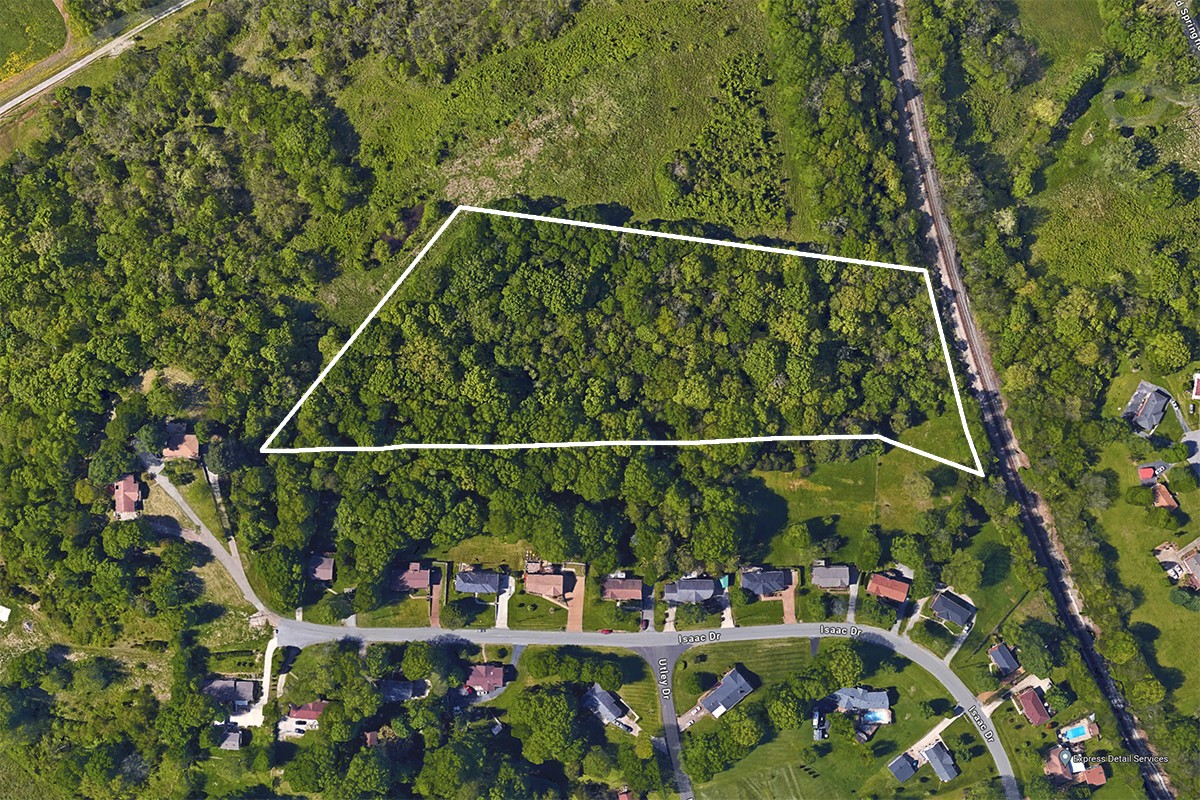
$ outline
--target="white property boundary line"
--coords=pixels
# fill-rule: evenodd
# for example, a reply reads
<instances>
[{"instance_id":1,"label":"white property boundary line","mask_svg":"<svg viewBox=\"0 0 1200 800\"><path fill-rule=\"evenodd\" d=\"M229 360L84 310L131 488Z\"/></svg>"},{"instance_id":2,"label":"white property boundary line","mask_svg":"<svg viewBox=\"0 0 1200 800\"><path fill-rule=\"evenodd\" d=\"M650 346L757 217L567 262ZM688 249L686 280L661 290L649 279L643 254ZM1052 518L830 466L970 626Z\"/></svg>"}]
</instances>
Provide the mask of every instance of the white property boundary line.
<instances>
[{"instance_id":1,"label":"white property boundary line","mask_svg":"<svg viewBox=\"0 0 1200 800\"><path fill-rule=\"evenodd\" d=\"M880 441L979 477L985 476L982 465L967 423L947 341L938 310L929 270L923 268L721 240L464 205L456 207L412 261L270 435L259 451L264 454L378 452L398 450L514 450L630 446L693 446L766 442L846 440ZM924 278L960 419L974 462L974 467L968 467L879 434L782 435L690 440L621 440L500 444L436 443L410 443L373 446L337 446L282 448L270 446L306 401L452 223L463 211L657 238L677 240L723 247L920 273Z\"/></svg>"}]
</instances>

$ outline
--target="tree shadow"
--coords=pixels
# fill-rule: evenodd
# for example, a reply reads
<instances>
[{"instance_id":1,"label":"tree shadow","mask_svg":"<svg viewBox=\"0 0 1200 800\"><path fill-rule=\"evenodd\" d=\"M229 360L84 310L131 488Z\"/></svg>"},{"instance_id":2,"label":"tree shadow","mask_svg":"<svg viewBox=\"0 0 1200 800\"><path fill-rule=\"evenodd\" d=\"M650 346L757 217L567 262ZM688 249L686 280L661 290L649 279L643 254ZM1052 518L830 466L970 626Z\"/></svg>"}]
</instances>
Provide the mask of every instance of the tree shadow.
<instances>
[{"instance_id":1,"label":"tree shadow","mask_svg":"<svg viewBox=\"0 0 1200 800\"><path fill-rule=\"evenodd\" d=\"M1008 548L999 543L992 542L985 545L982 549L983 572L981 583L984 588L1001 584L1008 578L1011 572L1012 556Z\"/></svg>"},{"instance_id":2,"label":"tree shadow","mask_svg":"<svg viewBox=\"0 0 1200 800\"><path fill-rule=\"evenodd\" d=\"M1162 636L1161 630L1152 624L1144 622L1130 624L1129 630L1137 639L1150 671L1169 693L1183 687L1185 680L1185 675L1181 670L1163 665L1158 661L1156 641Z\"/></svg>"}]
</instances>

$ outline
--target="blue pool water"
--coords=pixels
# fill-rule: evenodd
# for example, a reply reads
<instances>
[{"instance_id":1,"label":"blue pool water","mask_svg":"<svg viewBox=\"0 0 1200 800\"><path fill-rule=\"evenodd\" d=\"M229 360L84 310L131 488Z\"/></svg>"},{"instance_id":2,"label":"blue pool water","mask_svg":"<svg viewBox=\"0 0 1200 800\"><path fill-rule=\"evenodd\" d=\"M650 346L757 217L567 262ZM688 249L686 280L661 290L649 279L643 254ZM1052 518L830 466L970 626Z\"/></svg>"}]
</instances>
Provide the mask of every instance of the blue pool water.
<instances>
[{"instance_id":1,"label":"blue pool water","mask_svg":"<svg viewBox=\"0 0 1200 800\"><path fill-rule=\"evenodd\" d=\"M1063 735L1064 739L1068 742L1072 742L1076 740L1086 737L1087 733L1087 725L1078 725L1065 731Z\"/></svg>"},{"instance_id":2,"label":"blue pool water","mask_svg":"<svg viewBox=\"0 0 1200 800\"><path fill-rule=\"evenodd\" d=\"M885 723L889 721L890 716L887 711L871 710L873 711L868 711L863 715L864 721L871 723Z\"/></svg>"}]
</instances>

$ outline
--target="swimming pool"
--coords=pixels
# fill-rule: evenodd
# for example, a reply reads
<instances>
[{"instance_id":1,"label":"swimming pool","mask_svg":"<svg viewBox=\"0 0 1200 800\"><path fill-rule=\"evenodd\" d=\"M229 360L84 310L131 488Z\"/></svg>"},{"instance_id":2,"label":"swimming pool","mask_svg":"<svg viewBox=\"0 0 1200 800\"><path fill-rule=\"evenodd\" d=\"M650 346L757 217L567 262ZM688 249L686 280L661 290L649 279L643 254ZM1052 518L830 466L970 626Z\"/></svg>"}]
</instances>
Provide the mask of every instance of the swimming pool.
<instances>
[{"instance_id":1,"label":"swimming pool","mask_svg":"<svg viewBox=\"0 0 1200 800\"><path fill-rule=\"evenodd\" d=\"M1064 731L1061 737L1067 742L1073 742L1087 737L1088 729L1086 724L1080 724Z\"/></svg>"},{"instance_id":2,"label":"swimming pool","mask_svg":"<svg viewBox=\"0 0 1200 800\"><path fill-rule=\"evenodd\" d=\"M863 720L869 723L889 723L891 720L891 715L889 710L870 710L863 714Z\"/></svg>"}]
</instances>

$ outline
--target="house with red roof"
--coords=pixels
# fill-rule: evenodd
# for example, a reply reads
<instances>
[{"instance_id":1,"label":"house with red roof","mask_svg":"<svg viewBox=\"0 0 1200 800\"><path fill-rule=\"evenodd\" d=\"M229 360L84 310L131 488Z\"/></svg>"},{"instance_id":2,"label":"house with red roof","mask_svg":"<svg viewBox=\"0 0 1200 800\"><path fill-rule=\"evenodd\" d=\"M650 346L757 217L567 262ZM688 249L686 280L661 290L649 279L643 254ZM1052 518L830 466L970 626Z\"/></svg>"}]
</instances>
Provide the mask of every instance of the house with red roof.
<instances>
[{"instance_id":1,"label":"house with red roof","mask_svg":"<svg viewBox=\"0 0 1200 800\"><path fill-rule=\"evenodd\" d=\"M137 518L139 514L141 503L140 487L135 476L127 473L111 486L114 499L114 515L117 520L131 520Z\"/></svg>"},{"instance_id":2,"label":"house with red roof","mask_svg":"<svg viewBox=\"0 0 1200 800\"><path fill-rule=\"evenodd\" d=\"M876 573L871 575L866 588L867 593L897 603L902 603L906 602L910 587L910 584L907 580L882 573Z\"/></svg>"},{"instance_id":3,"label":"house with red roof","mask_svg":"<svg viewBox=\"0 0 1200 800\"><path fill-rule=\"evenodd\" d=\"M1039 691L1032 687L1026 689L1015 696L1014 701L1019 711L1024 715L1031 725L1038 726L1049 722L1051 717Z\"/></svg>"},{"instance_id":4,"label":"house with red roof","mask_svg":"<svg viewBox=\"0 0 1200 800\"><path fill-rule=\"evenodd\" d=\"M503 687L506 683L503 665L479 664L472 667L464 683L465 687L479 694L487 694Z\"/></svg>"},{"instance_id":5,"label":"house with red roof","mask_svg":"<svg viewBox=\"0 0 1200 800\"><path fill-rule=\"evenodd\" d=\"M198 437L193 433L187 433L184 425L180 423L168 423L166 427L167 433L167 438L162 455L163 460L183 459L198 460L200 456L200 448Z\"/></svg>"}]
</instances>

